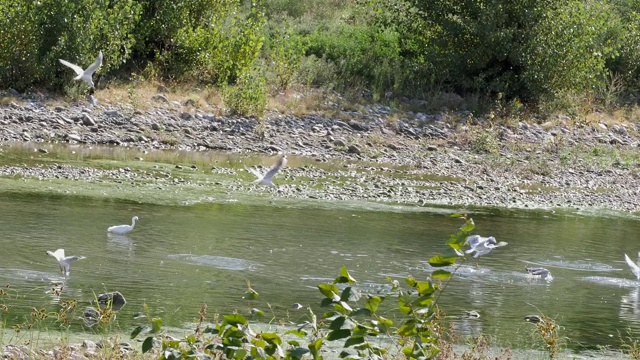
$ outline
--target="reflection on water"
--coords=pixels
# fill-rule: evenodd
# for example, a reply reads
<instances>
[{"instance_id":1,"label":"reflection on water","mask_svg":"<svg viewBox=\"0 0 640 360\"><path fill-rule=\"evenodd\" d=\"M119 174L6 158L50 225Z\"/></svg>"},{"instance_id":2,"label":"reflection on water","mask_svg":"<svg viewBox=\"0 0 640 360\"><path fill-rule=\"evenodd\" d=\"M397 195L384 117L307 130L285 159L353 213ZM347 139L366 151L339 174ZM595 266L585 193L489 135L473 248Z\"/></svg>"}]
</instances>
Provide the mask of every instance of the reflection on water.
<instances>
[{"instance_id":1,"label":"reflection on water","mask_svg":"<svg viewBox=\"0 0 640 360\"><path fill-rule=\"evenodd\" d=\"M160 316L167 326L181 326L195 317L203 303L207 303L210 313L245 312L250 309L242 299L248 280L261 297L249 305L263 310L268 302L279 320L289 316L293 302L311 306L318 315L325 311L318 306L323 296L317 290L318 283L332 282L344 264L357 280L356 289L363 294L384 294L390 287L385 277L404 283L407 276L425 280L434 269L428 265L428 258L446 249L447 236L461 226L460 219L449 218L445 212L434 213L346 207L335 208L326 202L317 208L277 202L261 205L249 205L239 202L185 206L164 206L89 198L5 195L0 198L0 245L5 250L0 271L0 287L8 283L19 297L14 317L6 321L20 321L32 308L71 299L87 304L99 293L120 291L128 301L118 316L119 328L128 329L138 324L134 318L148 304L151 316ZM537 212L500 213L486 210L473 215L479 234L490 233L508 246L460 266L439 301L459 335L487 334L506 344L522 343L517 337L530 338L532 326L523 320L525 315L544 313L557 319L573 346L616 345L620 328L640 331L639 284L624 263L623 254L639 250L633 239L640 229L637 221L629 219L571 217ZM74 263L68 280L60 275L58 265L44 251L63 247L69 254L83 254L87 259ZM106 227L134 214L146 220L126 235L107 234ZM553 274L553 281L531 278L525 269L529 264L548 268ZM398 322L395 299L387 299L379 311ZM464 316L468 310L478 311L479 318Z\"/></svg>"}]
</instances>

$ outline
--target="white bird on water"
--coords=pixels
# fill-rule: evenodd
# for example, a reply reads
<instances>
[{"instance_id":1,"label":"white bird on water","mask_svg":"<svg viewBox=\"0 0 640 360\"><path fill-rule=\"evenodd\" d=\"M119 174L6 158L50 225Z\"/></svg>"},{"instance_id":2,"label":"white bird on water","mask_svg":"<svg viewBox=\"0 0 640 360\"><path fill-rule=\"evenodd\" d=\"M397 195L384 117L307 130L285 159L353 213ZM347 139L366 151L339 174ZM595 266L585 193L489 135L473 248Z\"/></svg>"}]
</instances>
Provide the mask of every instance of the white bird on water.
<instances>
[{"instance_id":1,"label":"white bird on water","mask_svg":"<svg viewBox=\"0 0 640 360\"><path fill-rule=\"evenodd\" d=\"M499 247L507 245L507 243L502 241L498 243L493 236L488 237L484 237L477 235L472 235L467 238L466 243L469 243L470 249L466 250L464 253L469 254L475 251L474 258L487 254L493 249Z\"/></svg>"},{"instance_id":2,"label":"white bird on water","mask_svg":"<svg viewBox=\"0 0 640 360\"><path fill-rule=\"evenodd\" d=\"M64 65L69 67L75 71L77 75L73 80L83 80L88 84L90 88L94 88L94 83L92 77L93 75L98 69L102 64L103 56L102 52L100 51L94 63L92 63L85 71L79 66L71 63L62 59L58 60Z\"/></svg>"},{"instance_id":3,"label":"white bird on water","mask_svg":"<svg viewBox=\"0 0 640 360\"><path fill-rule=\"evenodd\" d=\"M280 169L286 165L287 161L286 155L283 154L275 165L268 170L265 174L261 174L258 170L249 168L245 166L245 169L255 175L258 179L253 182L255 183L274 187L275 186L272 181L272 179Z\"/></svg>"},{"instance_id":4,"label":"white bird on water","mask_svg":"<svg viewBox=\"0 0 640 360\"><path fill-rule=\"evenodd\" d=\"M134 229L137 220L138 221L139 220L137 216L132 217L132 224L130 225L124 225L112 226L107 229L108 232L116 234L125 234L129 232Z\"/></svg>"},{"instance_id":5,"label":"white bird on water","mask_svg":"<svg viewBox=\"0 0 640 360\"><path fill-rule=\"evenodd\" d=\"M65 276L69 276L70 264L73 261L80 260L86 258L83 256L65 256L65 252L64 249L58 249L54 252L50 251L45 252L49 255L55 257L59 264L62 272Z\"/></svg>"},{"instance_id":6,"label":"white bird on water","mask_svg":"<svg viewBox=\"0 0 640 360\"><path fill-rule=\"evenodd\" d=\"M639 281L640 279L640 268L637 263L633 262L625 253L625 260L630 268L631 270L637 278ZM640 259L640 253L639 251L638 256Z\"/></svg>"}]
</instances>

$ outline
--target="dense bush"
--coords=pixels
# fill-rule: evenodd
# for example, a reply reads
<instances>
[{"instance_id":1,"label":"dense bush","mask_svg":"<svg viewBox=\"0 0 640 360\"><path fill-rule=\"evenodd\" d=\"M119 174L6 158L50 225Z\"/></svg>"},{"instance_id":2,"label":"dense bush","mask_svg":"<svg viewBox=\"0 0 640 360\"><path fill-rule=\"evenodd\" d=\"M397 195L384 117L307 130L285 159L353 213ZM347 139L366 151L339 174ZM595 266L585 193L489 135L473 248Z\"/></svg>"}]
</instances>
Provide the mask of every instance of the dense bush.
<instances>
[{"instance_id":1,"label":"dense bush","mask_svg":"<svg viewBox=\"0 0 640 360\"><path fill-rule=\"evenodd\" d=\"M73 0L0 0L0 87L24 90L36 87L58 90L69 84L70 70L56 62L59 57L86 66L92 62L100 49L105 59L101 73L120 75L143 69L153 69L144 73L163 78L195 81L227 86L253 79L274 89L284 90L293 83L342 90L365 89L377 96L391 91L395 94L414 96L443 92L511 99L537 104L568 94L610 102L612 95L631 96L640 86L640 0L619 0L604 2L580 0L453 1L445 0L270 0L249 2L238 0Z\"/></svg>"},{"instance_id":2,"label":"dense bush","mask_svg":"<svg viewBox=\"0 0 640 360\"><path fill-rule=\"evenodd\" d=\"M59 87L68 82L74 73L60 64L57 59L62 58L85 67L93 62L101 49L105 55L103 68L105 72L118 67L128 59L128 54L135 41L132 31L134 26L138 21L141 8L134 0L95 1L89 0L44 0L40 1L20 0L1 0L0 5L0 58L0 87L11 87L22 90L33 85Z\"/></svg>"}]
</instances>

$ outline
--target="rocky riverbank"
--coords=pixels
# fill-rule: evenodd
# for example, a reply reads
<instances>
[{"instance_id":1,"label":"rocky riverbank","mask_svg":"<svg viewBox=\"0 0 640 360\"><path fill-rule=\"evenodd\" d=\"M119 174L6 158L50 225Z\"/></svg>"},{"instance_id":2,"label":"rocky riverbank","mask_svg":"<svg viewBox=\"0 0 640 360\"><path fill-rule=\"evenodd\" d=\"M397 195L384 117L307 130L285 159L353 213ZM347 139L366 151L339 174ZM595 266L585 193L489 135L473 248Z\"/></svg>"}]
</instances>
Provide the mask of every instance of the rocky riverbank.
<instances>
[{"instance_id":1,"label":"rocky riverbank","mask_svg":"<svg viewBox=\"0 0 640 360\"><path fill-rule=\"evenodd\" d=\"M557 116L540 124L530 121L512 121L507 124L493 124L488 117L475 117L468 113L448 114L400 113L382 105L362 106L360 111L343 111L339 109L329 113L298 116L272 112L261 122L241 116L224 116L198 108L191 102L171 101L167 95L160 93L149 99L143 110L106 103L92 105L86 102L50 105L40 100L5 96L0 111L0 138L1 142L62 142L134 147L142 149L172 149L274 154L280 152L313 160L304 165L285 168L280 176L280 186L273 194L280 196L340 200L361 199L399 203L530 208L601 209L635 212L640 211L640 125L635 123L619 123L614 120L583 122L564 116ZM2 166L0 176L72 177L77 181L98 176L122 179L137 176L135 172L108 171L68 166L37 168L26 166ZM346 161L342 169L328 171L314 165L338 159ZM229 169L212 168L214 172Z\"/></svg>"}]
</instances>

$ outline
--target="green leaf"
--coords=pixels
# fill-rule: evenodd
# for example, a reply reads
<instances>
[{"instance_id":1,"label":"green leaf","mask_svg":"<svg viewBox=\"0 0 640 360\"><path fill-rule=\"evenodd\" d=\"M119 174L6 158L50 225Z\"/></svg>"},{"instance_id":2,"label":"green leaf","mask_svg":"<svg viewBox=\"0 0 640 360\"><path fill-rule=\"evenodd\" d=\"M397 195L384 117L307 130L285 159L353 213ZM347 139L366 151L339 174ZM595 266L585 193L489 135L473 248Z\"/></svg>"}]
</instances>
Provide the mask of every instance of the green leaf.
<instances>
[{"instance_id":1,"label":"green leaf","mask_svg":"<svg viewBox=\"0 0 640 360\"><path fill-rule=\"evenodd\" d=\"M308 349L303 348L299 347L295 347L295 348L287 350L287 354L288 358L296 359L300 359L305 355L310 352Z\"/></svg>"},{"instance_id":2,"label":"green leaf","mask_svg":"<svg viewBox=\"0 0 640 360\"><path fill-rule=\"evenodd\" d=\"M429 263L431 266L438 267L442 267L451 265L455 263L456 259L456 257L448 257L446 258L441 255L436 255L429 259Z\"/></svg>"},{"instance_id":3,"label":"green leaf","mask_svg":"<svg viewBox=\"0 0 640 360\"><path fill-rule=\"evenodd\" d=\"M143 327L142 326L138 326L132 331L130 335L130 339L134 339L143 329Z\"/></svg>"},{"instance_id":4,"label":"green leaf","mask_svg":"<svg viewBox=\"0 0 640 360\"><path fill-rule=\"evenodd\" d=\"M393 321L384 317L378 315L377 320L379 323L380 324L386 326L391 326L393 325Z\"/></svg>"},{"instance_id":5,"label":"green leaf","mask_svg":"<svg viewBox=\"0 0 640 360\"><path fill-rule=\"evenodd\" d=\"M475 225L473 219L469 218L465 224L461 227L461 231L465 232L467 233L472 231L475 227Z\"/></svg>"},{"instance_id":6,"label":"green leaf","mask_svg":"<svg viewBox=\"0 0 640 360\"><path fill-rule=\"evenodd\" d=\"M463 214L455 213L453 214L451 214L450 217L453 218L459 218L464 216Z\"/></svg>"},{"instance_id":7,"label":"green leaf","mask_svg":"<svg viewBox=\"0 0 640 360\"><path fill-rule=\"evenodd\" d=\"M340 296L340 300L343 301L358 301L361 297L360 291L351 287L352 286L347 286L342 292Z\"/></svg>"},{"instance_id":8,"label":"green leaf","mask_svg":"<svg viewBox=\"0 0 640 360\"><path fill-rule=\"evenodd\" d=\"M248 300L254 300L258 298L259 296L259 295L256 291L251 288L249 288L245 293L243 296L243 299Z\"/></svg>"},{"instance_id":9,"label":"green leaf","mask_svg":"<svg viewBox=\"0 0 640 360\"><path fill-rule=\"evenodd\" d=\"M151 333L156 333L160 331L162 326L162 319L160 318L153 318L152 321L152 326Z\"/></svg>"},{"instance_id":10,"label":"green leaf","mask_svg":"<svg viewBox=\"0 0 640 360\"><path fill-rule=\"evenodd\" d=\"M308 333L302 330L294 329L285 332L285 336L287 334L292 334L297 336L301 338L304 338L307 334Z\"/></svg>"},{"instance_id":11,"label":"green leaf","mask_svg":"<svg viewBox=\"0 0 640 360\"><path fill-rule=\"evenodd\" d=\"M341 329L341 328L345 322L346 318L343 316L341 316L336 318L330 323L329 329L333 330L337 330Z\"/></svg>"},{"instance_id":12,"label":"green leaf","mask_svg":"<svg viewBox=\"0 0 640 360\"><path fill-rule=\"evenodd\" d=\"M351 337L345 342L344 346L345 348L364 343L365 341L366 340L362 337Z\"/></svg>"},{"instance_id":13,"label":"green leaf","mask_svg":"<svg viewBox=\"0 0 640 360\"><path fill-rule=\"evenodd\" d=\"M370 296L367 301L365 307L371 311L371 313L375 313L377 310L380 304L383 300L384 299L378 296Z\"/></svg>"},{"instance_id":14,"label":"green leaf","mask_svg":"<svg viewBox=\"0 0 640 360\"><path fill-rule=\"evenodd\" d=\"M412 336L415 331L415 321L413 320L407 320L397 331L398 335L403 336Z\"/></svg>"},{"instance_id":15,"label":"green leaf","mask_svg":"<svg viewBox=\"0 0 640 360\"><path fill-rule=\"evenodd\" d=\"M347 266L342 266L340 274L341 275L334 280L334 284L337 283L345 283L352 284L356 282L356 281L349 273L346 267Z\"/></svg>"},{"instance_id":16,"label":"green leaf","mask_svg":"<svg viewBox=\"0 0 640 360\"><path fill-rule=\"evenodd\" d=\"M330 306L333 304L333 300L328 298L323 298L320 304L321 307L325 307Z\"/></svg>"},{"instance_id":17,"label":"green leaf","mask_svg":"<svg viewBox=\"0 0 640 360\"><path fill-rule=\"evenodd\" d=\"M254 315L259 316L264 316L264 312L263 311L256 308L252 308L254 309L251 309L251 313Z\"/></svg>"},{"instance_id":18,"label":"green leaf","mask_svg":"<svg viewBox=\"0 0 640 360\"><path fill-rule=\"evenodd\" d=\"M335 310L343 314L350 314L353 310L348 304L348 303L340 301L339 303L334 303L334 306L333 304L334 310Z\"/></svg>"},{"instance_id":19,"label":"green leaf","mask_svg":"<svg viewBox=\"0 0 640 360\"><path fill-rule=\"evenodd\" d=\"M433 279L445 280L450 278L452 275L452 273L448 271L440 269L439 269L435 271L431 275Z\"/></svg>"},{"instance_id":20,"label":"green leaf","mask_svg":"<svg viewBox=\"0 0 640 360\"><path fill-rule=\"evenodd\" d=\"M151 335L144 340L144 341L142 345L142 353L145 353L152 349L153 345L153 341L154 339Z\"/></svg>"},{"instance_id":21,"label":"green leaf","mask_svg":"<svg viewBox=\"0 0 640 360\"><path fill-rule=\"evenodd\" d=\"M248 323L247 319L243 316L239 314L228 314L230 315L225 315L223 316L224 322L233 326L237 326L239 324L245 325Z\"/></svg>"},{"instance_id":22,"label":"green leaf","mask_svg":"<svg viewBox=\"0 0 640 360\"><path fill-rule=\"evenodd\" d=\"M408 299L405 298L405 296L399 296L398 298L399 310L405 315L407 315L411 313L412 311L412 309L409 303Z\"/></svg>"},{"instance_id":23,"label":"green leaf","mask_svg":"<svg viewBox=\"0 0 640 360\"><path fill-rule=\"evenodd\" d=\"M327 336L327 340L332 341L337 340L348 337L351 335L351 330L347 329L341 329L337 330L332 330Z\"/></svg>"},{"instance_id":24,"label":"green leaf","mask_svg":"<svg viewBox=\"0 0 640 360\"><path fill-rule=\"evenodd\" d=\"M319 338L315 341L309 343L308 347L314 359L318 359L319 357L319 352L323 342L323 338Z\"/></svg>"},{"instance_id":25,"label":"green leaf","mask_svg":"<svg viewBox=\"0 0 640 360\"><path fill-rule=\"evenodd\" d=\"M218 328L214 327L206 327L204 331L204 333L214 334L218 334L220 332Z\"/></svg>"},{"instance_id":26,"label":"green leaf","mask_svg":"<svg viewBox=\"0 0 640 360\"><path fill-rule=\"evenodd\" d=\"M340 301L340 297L337 295L339 291L339 289L333 284L319 284L318 287L321 293L327 298L333 301Z\"/></svg>"},{"instance_id":27,"label":"green leaf","mask_svg":"<svg viewBox=\"0 0 640 360\"><path fill-rule=\"evenodd\" d=\"M421 296L422 295L429 295L435 292L436 289L430 281L424 282L420 281L422 282L417 282L415 288Z\"/></svg>"},{"instance_id":28,"label":"green leaf","mask_svg":"<svg viewBox=\"0 0 640 360\"><path fill-rule=\"evenodd\" d=\"M433 301L433 297L430 295L426 295L418 298L412 302L412 306L413 308L418 307L427 307L431 305Z\"/></svg>"},{"instance_id":29,"label":"green leaf","mask_svg":"<svg viewBox=\"0 0 640 360\"><path fill-rule=\"evenodd\" d=\"M261 338L263 339L270 344L276 345L280 345L282 344L282 340L278 334L274 332L268 333L264 332L260 334Z\"/></svg>"}]
</instances>

